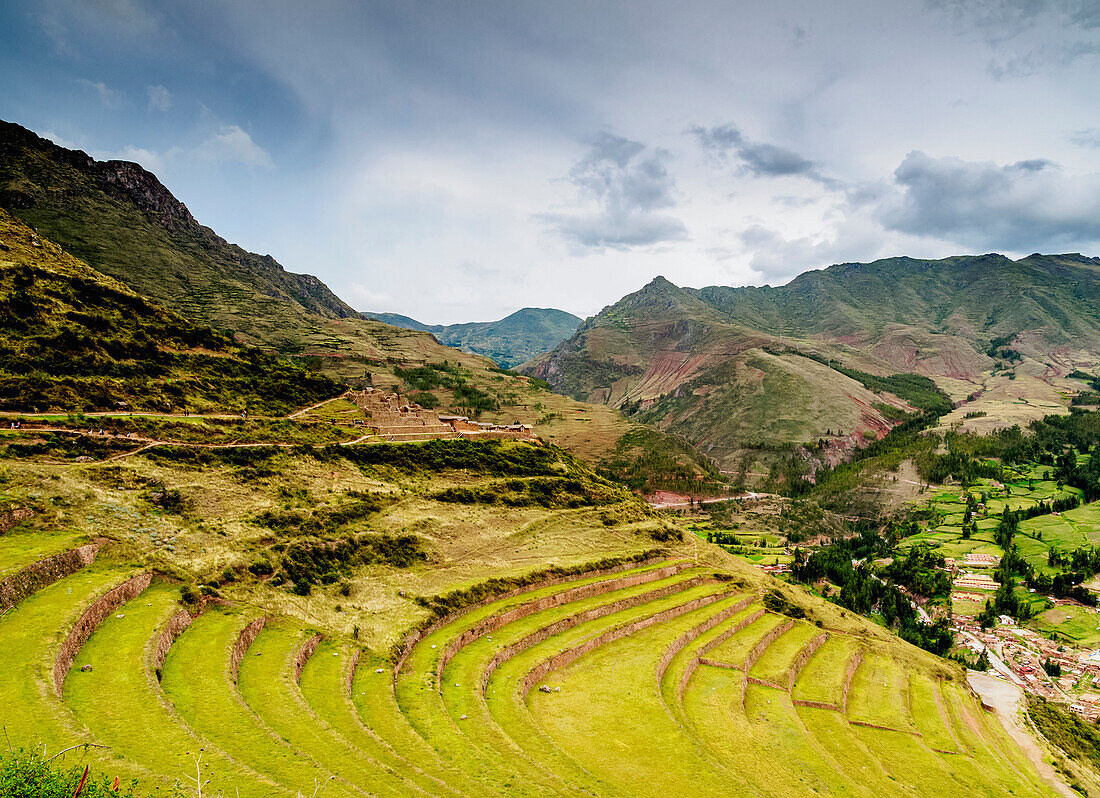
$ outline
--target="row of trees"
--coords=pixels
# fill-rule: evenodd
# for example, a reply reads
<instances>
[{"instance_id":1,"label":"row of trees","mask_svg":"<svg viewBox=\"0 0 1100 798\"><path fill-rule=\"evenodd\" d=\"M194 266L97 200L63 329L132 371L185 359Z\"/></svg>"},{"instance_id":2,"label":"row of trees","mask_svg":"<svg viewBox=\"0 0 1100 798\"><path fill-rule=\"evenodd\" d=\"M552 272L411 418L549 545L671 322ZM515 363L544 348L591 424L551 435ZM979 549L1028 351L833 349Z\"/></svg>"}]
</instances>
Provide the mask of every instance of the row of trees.
<instances>
[{"instance_id":1,"label":"row of trees","mask_svg":"<svg viewBox=\"0 0 1100 798\"><path fill-rule=\"evenodd\" d=\"M876 574L871 564L872 557L887 553L885 541L871 530L865 530L859 537L835 542L808 555L799 548L795 552L792 575L796 581L809 584L825 579L840 588L839 594L830 596L829 600L863 616L878 612L887 625L906 641L942 656L953 646L954 637L945 618L932 623L922 623L908 595L901 591L888 570L885 579ZM925 552L908 558L893 572L913 579L921 569L920 564L929 554ZM935 590L950 590L948 583L931 586Z\"/></svg>"}]
</instances>

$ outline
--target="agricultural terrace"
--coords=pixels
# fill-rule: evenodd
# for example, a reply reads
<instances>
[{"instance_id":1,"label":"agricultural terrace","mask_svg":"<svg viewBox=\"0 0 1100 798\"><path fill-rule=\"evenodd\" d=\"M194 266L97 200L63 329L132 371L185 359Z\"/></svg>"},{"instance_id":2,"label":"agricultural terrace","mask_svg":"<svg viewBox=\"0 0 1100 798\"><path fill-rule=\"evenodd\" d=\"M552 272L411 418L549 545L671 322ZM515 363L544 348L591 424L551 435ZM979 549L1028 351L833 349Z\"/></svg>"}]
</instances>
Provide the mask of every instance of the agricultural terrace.
<instances>
[{"instance_id":1,"label":"agricultural terrace","mask_svg":"<svg viewBox=\"0 0 1100 798\"><path fill-rule=\"evenodd\" d=\"M52 753L84 741L98 747L66 754L66 763L89 761L95 773L137 780L140 790L198 792L189 777L199 772L204 795L249 797L310 795L321 785L329 796L521 796L574 795L639 796L748 794L778 798L810 792L918 796L1056 795L998 724L987 719L959 670L816 598L801 595L800 620L764 609L761 596L773 581L714 548L712 561L651 553L469 585L426 602L436 608L390 650L371 649L342 630L243 601L182 605L179 582L151 572L132 545L104 544L91 561L49 575L53 581L23 596L0 620L0 643L7 660L0 682L8 739ZM22 530L20 545L0 549L24 563L35 533ZM58 541L42 536L40 554L55 552Z\"/></svg>"}]
</instances>

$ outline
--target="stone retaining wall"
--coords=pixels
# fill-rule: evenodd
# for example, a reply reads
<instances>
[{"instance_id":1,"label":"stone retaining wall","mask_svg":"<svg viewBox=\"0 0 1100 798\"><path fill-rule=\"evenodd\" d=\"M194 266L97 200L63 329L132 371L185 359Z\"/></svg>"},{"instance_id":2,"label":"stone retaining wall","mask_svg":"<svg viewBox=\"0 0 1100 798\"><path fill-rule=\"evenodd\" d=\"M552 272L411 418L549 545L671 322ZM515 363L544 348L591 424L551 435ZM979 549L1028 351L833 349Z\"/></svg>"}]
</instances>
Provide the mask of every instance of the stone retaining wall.
<instances>
[{"instance_id":1,"label":"stone retaining wall","mask_svg":"<svg viewBox=\"0 0 1100 798\"><path fill-rule=\"evenodd\" d=\"M697 664L707 665L713 667L737 670L742 670L742 666L740 665L728 662L712 660L705 657L701 657L694 661ZM692 668L692 674L695 668ZM686 690L686 682L684 686Z\"/></svg>"},{"instance_id":2,"label":"stone retaining wall","mask_svg":"<svg viewBox=\"0 0 1100 798\"><path fill-rule=\"evenodd\" d=\"M152 656L152 666L158 670L162 668L172 645L175 641L193 622L193 617L188 610L182 610L171 618L163 628L160 634Z\"/></svg>"},{"instance_id":3,"label":"stone retaining wall","mask_svg":"<svg viewBox=\"0 0 1100 798\"><path fill-rule=\"evenodd\" d=\"M296 655L294 665L294 678L295 684L300 684L301 675L305 665L314 653L323 636L318 633L305 642Z\"/></svg>"},{"instance_id":4,"label":"stone retaining wall","mask_svg":"<svg viewBox=\"0 0 1100 798\"><path fill-rule=\"evenodd\" d=\"M851 683L857 670L863 659L864 655L862 649L857 649L850 662L847 668L842 697L842 710L846 715L847 709L848 697Z\"/></svg>"},{"instance_id":5,"label":"stone retaining wall","mask_svg":"<svg viewBox=\"0 0 1100 798\"><path fill-rule=\"evenodd\" d=\"M522 681L522 693L525 698L533 686L551 672L568 666L584 655L601 646L618 640L649 627L677 617L686 613L737 594L728 592L701 597L624 626L609 630L540 663L526 675Z\"/></svg>"},{"instance_id":6,"label":"stone retaining wall","mask_svg":"<svg viewBox=\"0 0 1100 798\"><path fill-rule=\"evenodd\" d=\"M800 699L792 699L792 703L794 706L798 706L821 709L839 712L843 709L837 705L824 702Z\"/></svg>"},{"instance_id":7,"label":"stone retaining wall","mask_svg":"<svg viewBox=\"0 0 1100 798\"><path fill-rule=\"evenodd\" d=\"M438 689L442 672L459 650L480 637L493 632L515 621L547 609L646 583L672 576L689 566L685 563L615 579L596 582L572 588L523 604L501 613L487 617L474 626L458 635L448 646L439 660L436 671L436 684Z\"/></svg>"},{"instance_id":8,"label":"stone retaining wall","mask_svg":"<svg viewBox=\"0 0 1100 798\"><path fill-rule=\"evenodd\" d=\"M232 651L230 659L230 669L233 683L236 684L238 680L239 669L245 655L259 633L266 624L267 617L260 617L250 623L242 629Z\"/></svg>"},{"instance_id":9,"label":"stone retaining wall","mask_svg":"<svg viewBox=\"0 0 1100 798\"><path fill-rule=\"evenodd\" d=\"M918 737L923 737L922 733L916 730L904 729L900 729L883 725L876 724L869 722L849 719L849 723L852 725L896 732L907 734Z\"/></svg>"},{"instance_id":10,"label":"stone retaining wall","mask_svg":"<svg viewBox=\"0 0 1100 798\"><path fill-rule=\"evenodd\" d=\"M415 630L407 635L398 650L398 657L394 669L394 682L413 647L424 637L465 614L494 602L504 600L528 592L563 583L602 576L642 567L661 561L664 557L652 557L645 560L632 561L603 569L596 569L582 573L549 578L486 598L441 617L423 629Z\"/></svg>"},{"instance_id":11,"label":"stone retaining wall","mask_svg":"<svg viewBox=\"0 0 1100 798\"><path fill-rule=\"evenodd\" d=\"M809 660L816 651L828 638L827 633L821 633L811 640L799 653L792 664L788 677L787 691L791 692L799 674Z\"/></svg>"},{"instance_id":12,"label":"stone retaining wall","mask_svg":"<svg viewBox=\"0 0 1100 798\"><path fill-rule=\"evenodd\" d=\"M62 644L55 658L54 671L54 685L57 696L62 697L65 679L75 658L86 641L100 624L117 609L143 592L152 581L152 573L146 572L132 577L103 595L85 610Z\"/></svg>"},{"instance_id":13,"label":"stone retaining wall","mask_svg":"<svg viewBox=\"0 0 1100 798\"><path fill-rule=\"evenodd\" d=\"M101 544L96 542L42 559L30 565L0 581L0 613L3 613L37 591L81 569L95 560Z\"/></svg>"},{"instance_id":14,"label":"stone retaining wall","mask_svg":"<svg viewBox=\"0 0 1100 798\"><path fill-rule=\"evenodd\" d=\"M657 672L658 691L660 690L659 685L674 657L688 645L706 632L721 624L756 600L756 596L749 596L681 635L667 648L658 663Z\"/></svg>"},{"instance_id":15,"label":"stone retaining wall","mask_svg":"<svg viewBox=\"0 0 1100 798\"><path fill-rule=\"evenodd\" d=\"M742 681L741 694L741 702L744 706L746 692L750 679L748 675L752 666L775 639L793 627L795 621L789 620L773 628L755 644L746 657L743 667L745 677ZM754 680L758 683L764 683L759 680Z\"/></svg>"},{"instance_id":16,"label":"stone retaining wall","mask_svg":"<svg viewBox=\"0 0 1100 798\"><path fill-rule=\"evenodd\" d=\"M635 596L626 598L574 614L532 632L498 652L490 661L482 672L480 689L484 696L489 680L499 665L518 654L552 637L578 625L661 599L696 586L714 581L712 577L696 576L682 582L670 585Z\"/></svg>"},{"instance_id":17,"label":"stone retaining wall","mask_svg":"<svg viewBox=\"0 0 1100 798\"><path fill-rule=\"evenodd\" d=\"M24 507L16 507L0 512L0 535L4 534L23 521L31 517L35 514L32 509Z\"/></svg>"},{"instance_id":18,"label":"stone retaining wall","mask_svg":"<svg viewBox=\"0 0 1100 798\"><path fill-rule=\"evenodd\" d=\"M355 649L350 660L345 678L344 687L346 695L349 699L352 697L354 679L358 668L360 658L362 653L360 649Z\"/></svg>"},{"instance_id":19,"label":"stone retaining wall","mask_svg":"<svg viewBox=\"0 0 1100 798\"><path fill-rule=\"evenodd\" d=\"M740 666L734 664L718 662L705 658L706 654L761 617L765 614L765 609L760 609L740 621L701 648L694 660L690 662L682 677L678 690L678 697L682 703L688 682L700 663L717 667L740 669Z\"/></svg>"}]
</instances>

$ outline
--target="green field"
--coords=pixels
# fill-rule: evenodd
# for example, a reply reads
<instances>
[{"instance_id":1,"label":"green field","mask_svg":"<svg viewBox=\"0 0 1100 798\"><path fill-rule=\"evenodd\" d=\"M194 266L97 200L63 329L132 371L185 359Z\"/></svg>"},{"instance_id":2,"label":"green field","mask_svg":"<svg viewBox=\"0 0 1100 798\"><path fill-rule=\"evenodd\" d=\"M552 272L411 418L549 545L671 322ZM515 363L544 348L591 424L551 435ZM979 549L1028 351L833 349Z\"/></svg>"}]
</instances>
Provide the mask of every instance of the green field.
<instances>
[{"instance_id":1,"label":"green field","mask_svg":"<svg viewBox=\"0 0 1100 798\"><path fill-rule=\"evenodd\" d=\"M994 536L1004 509L1016 510L1033 507L1042 502L1082 494L1078 489L1058 486L1054 481L1041 478L1049 468L1032 463L1005 472L1012 477L1000 487L991 479L981 479L971 487L939 491L926 500L925 505L933 511L935 517L917 533L903 539L897 548L904 551L915 545L929 545L946 558L964 559L968 553L1003 555L1002 549L996 544ZM1048 514L1021 521L1015 541L1021 555L1040 572L1052 573L1056 570L1047 566L1047 551L1053 545L1068 551L1083 546L1100 544L1100 502L1058 514ZM981 503L984 494L986 500L975 516L977 531L964 540L962 526L966 505L965 498L968 494Z\"/></svg>"},{"instance_id":2,"label":"green field","mask_svg":"<svg viewBox=\"0 0 1100 798\"><path fill-rule=\"evenodd\" d=\"M962 672L830 604L806 597L821 625L801 620L765 646L749 671L698 663L699 655L736 664L770 631L791 619L769 612L733 632L758 611L768 578L735 559L725 560L725 579L715 578L716 564L665 558L621 566L609 572L579 572L547 585L534 584L447 618L418 638L405 658L387 658L329 630L318 643L313 628L296 619L234 603L208 607L171 643L160 671L151 657L165 624L180 615L180 586L162 577L96 624L76 657L61 701L51 695L52 656L75 618L114 585L135 572L109 551L98 562L37 592L0 619L0 643L11 655L0 681L7 731L58 750L76 737L108 747L91 751L95 768L139 780L153 792L184 788L200 753L205 795L286 798L315 793L338 798L477 795L526 798L586 794L630 798L684 793L725 798L733 784L755 796L789 798L809 793L865 795L1051 795L995 728L956 720L982 713L970 694L949 687ZM785 685L794 659L827 626L829 636L800 672L791 694ZM843 677L858 648L866 651L843 713ZM795 698L832 704L834 711L796 706ZM241 636L257 618L267 618L253 638ZM13 560L25 556L25 546L7 549ZM778 685L780 689L746 682L748 676ZM973 757L951 756L962 745Z\"/></svg>"},{"instance_id":3,"label":"green field","mask_svg":"<svg viewBox=\"0 0 1100 798\"><path fill-rule=\"evenodd\" d=\"M1092 647L1100 645L1100 614L1093 608L1071 605L1064 605L1049 609L1034 618L1029 625L1037 631L1047 635L1056 635L1078 645Z\"/></svg>"}]
</instances>

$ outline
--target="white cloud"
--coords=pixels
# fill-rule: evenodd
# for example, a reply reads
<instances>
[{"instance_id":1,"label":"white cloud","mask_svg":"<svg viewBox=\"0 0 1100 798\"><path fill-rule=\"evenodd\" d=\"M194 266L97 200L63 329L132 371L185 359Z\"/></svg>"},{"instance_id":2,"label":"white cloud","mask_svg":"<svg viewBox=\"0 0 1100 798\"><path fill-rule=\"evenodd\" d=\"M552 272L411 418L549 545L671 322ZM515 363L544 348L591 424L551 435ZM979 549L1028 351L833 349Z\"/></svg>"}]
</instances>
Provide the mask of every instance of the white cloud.
<instances>
[{"instance_id":1,"label":"white cloud","mask_svg":"<svg viewBox=\"0 0 1100 798\"><path fill-rule=\"evenodd\" d=\"M199 161L211 164L238 163L253 167L273 168L274 164L268 152L253 141L250 135L238 125L226 125L209 137L192 151L192 155Z\"/></svg>"},{"instance_id":2,"label":"white cloud","mask_svg":"<svg viewBox=\"0 0 1100 798\"><path fill-rule=\"evenodd\" d=\"M167 111L171 106L173 101L173 97L170 91L162 85L150 85L147 89L150 110Z\"/></svg>"},{"instance_id":3,"label":"white cloud","mask_svg":"<svg viewBox=\"0 0 1100 798\"><path fill-rule=\"evenodd\" d=\"M625 249L685 238L688 232L681 219L656 211L674 206L675 180L667 168L669 153L660 149L647 152L645 144L604 132L596 136L588 153L571 168L568 180L582 191L582 199L595 206L589 213L563 214L546 214L541 218L554 225L562 236L573 245L598 250L606 248Z\"/></svg>"},{"instance_id":4,"label":"white cloud","mask_svg":"<svg viewBox=\"0 0 1100 798\"><path fill-rule=\"evenodd\" d=\"M81 149L81 147L76 143L50 130L44 130L46 131L41 131L39 135L51 141L55 144L62 147L70 149Z\"/></svg>"},{"instance_id":5,"label":"white cloud","mask_svg":"<svg viewBox=\"0 0 1100 798\"><path fill-rule=\"evenodd\" d=\"M93 90L97 95L100 102L103 107L111 109L116 109L121 107L124 99L122 93L116 90L111 88L101 81L93 81L81 78L78 83Z\"/></svg>"}]
</instances>

